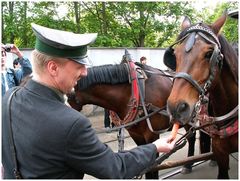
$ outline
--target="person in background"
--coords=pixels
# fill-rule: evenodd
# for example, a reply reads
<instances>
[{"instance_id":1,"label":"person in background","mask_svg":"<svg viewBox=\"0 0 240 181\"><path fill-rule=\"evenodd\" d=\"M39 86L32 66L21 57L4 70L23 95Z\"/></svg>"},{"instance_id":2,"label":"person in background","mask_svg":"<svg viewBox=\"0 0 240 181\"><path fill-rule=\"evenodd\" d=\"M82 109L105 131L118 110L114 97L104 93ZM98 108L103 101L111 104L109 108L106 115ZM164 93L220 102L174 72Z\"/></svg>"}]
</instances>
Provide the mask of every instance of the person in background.
<instances>
[{"instance_id":1,"label":"person in background","mask_svg":"<svg viewBox=\"0 0 240 181\"><path fill-rule=\"evenodd\" d=\"M107 128L113 128L115 126L113 122L111 122L110 117L110 113L108 109L104 109L104 127Z\"/></svg>"},{"instance_id":2,"label":"person in background","mask_svg":"<svg viewBox=\"0 0 240 181\"><path fill-rule=\"evenodd\" d=\"M21 67L20 62L19 64L19 59L17 57L15 60L14 58L13 65L14 70L20 69Z\"/></svg>"},{"instance_id":3,"label":"person in background","mask_svg":"<svg viewBox=\"0 0 240 181\"><path fill-rule=\"evenodd\" d=\"M140 63L145 64L147 63L147 58L144 56L143 55L140 59Z\"/></svg>"},{"instance_id":4,"label":"person in background","mask_svg":"<svg viewBox=\"0 0 240 181\"><path fill-rule=\"evenodd\" d=\"M2 95L3 97L7 90L15 86L18 86L23 78L32 73L32 67L30 62L28 58L24 57L22 52L19 50L17 46L13 44L9 45L7 45L1 44L1 53L2 51L1 63L2 89ZM20 64L21 68L19 69L14 70L14 69L6 67L7 56L6 52L12 53L16 55L18 60L18 64Z\"/></svg>"},{"instance_id":5,"label":"person in background","mask_svg":"<svg viewBox=\"0 0 240 181\"><path fill-rule=\"evenodd\" d=\"M4 179L22 178L27 179L82 179L85 173L101 179L115 179L132 178L151 166L155 161L157 152L168 152L173 149L174 143L165 138L158 139L152 143L136 147L130 150L116 153L107 145L100 141L88 118L65 104L64 95L71 92L78 80L87 75L87 66L89 62L87 54L87 46L95 41L97 34L79 34L47 28L36 24L32 24L32 28L36 37L35 51L33 50L31 58L33 69L33 78L28 81L24 86L10 89L3 98L2 111L2 161L4 169ZM6 106L12 93L11 106ZM15 147L15 151L11 149L11 147ZM10 114L7 110L12 110ZM10 121L9 114L11 117L11 123Z\"/></svg>"}]
</instances>

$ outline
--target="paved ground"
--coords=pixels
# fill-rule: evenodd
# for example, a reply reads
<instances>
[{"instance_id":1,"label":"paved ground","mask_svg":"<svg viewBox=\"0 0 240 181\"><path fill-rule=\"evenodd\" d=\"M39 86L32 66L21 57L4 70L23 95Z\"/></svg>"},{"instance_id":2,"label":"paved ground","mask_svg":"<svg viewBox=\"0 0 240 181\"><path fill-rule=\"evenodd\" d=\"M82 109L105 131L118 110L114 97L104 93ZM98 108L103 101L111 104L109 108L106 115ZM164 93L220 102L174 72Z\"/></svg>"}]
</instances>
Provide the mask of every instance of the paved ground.
<instances>
[{"instance_id":1,"label":"paved ground","mask_svg":"<svg viewBox=\"0 0 240 181\"><path fill-rule=\"evenodd\" d=\"M180 173L181 167L177 167L169 169L161 170L159 172L159 178L162 179L216 179L218 171L217 166L213 167L209 167L209 161L200 164L194 167L192 173L188 174L182 174ZM96 109L95 107L90 110L84 111L88 114L88 116L92 123L93 127L97 130L104 128L103 123L103 111L100 107ZM116 141L112 141L117 139L117 132L112 132L114 133L110 133L98 134L100 140L108 144L113 150L117 152L118 148L118 144ZM229 174L231 179L237 179L239 178L238 173L238 153L234 153L230 158L230 167ZM169 157L166 161L170 160L172 161L181 159L186 158L187 152L187 144L186 146ZM129 138L125 138L124 150L128 150L137 146L136 145L133 141L128 135L127 131L125 129L125 136ZM198 143L198 136L197 139L197 143L195 147L195 150L196 148L195 154L199 154ZM84 179L97 179L93 177L88 175L85 175ZM163 137L168 136L169 133L165 133L161 135ZM184 130L180 129L178 133L184 133ZM92 111L91 110L95 110L94 115L90 113ZM168 176L173 174L174 173L176 174L172 176Z\"/></svg>"}]
</instances>

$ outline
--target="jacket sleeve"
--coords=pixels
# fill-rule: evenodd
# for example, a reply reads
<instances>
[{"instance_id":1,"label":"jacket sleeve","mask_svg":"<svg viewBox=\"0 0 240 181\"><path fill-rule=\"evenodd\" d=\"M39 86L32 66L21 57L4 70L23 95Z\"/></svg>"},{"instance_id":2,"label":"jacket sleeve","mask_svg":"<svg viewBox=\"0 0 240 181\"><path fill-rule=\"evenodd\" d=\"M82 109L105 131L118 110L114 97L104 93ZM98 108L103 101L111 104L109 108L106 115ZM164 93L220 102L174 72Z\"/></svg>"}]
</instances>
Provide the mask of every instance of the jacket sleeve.
<instances>
[{"instance_id":1,"label":"jacket sleeve","mask_svg":"<svg viewBox=\"0 0 240 181\"><path fill-rule=\"evenodd\" d=\"M18 82L21 82L22 79L28 75L30 75L32 72L32 67L30 62L28 58L24 57L23 58L19 60L20 66L21 64L21 69L17 70L16 71L15 73L16 75L17 80L18 78Z\"/></svg>"},{"instance_id":2,"label":"jacket sleeve","mask_svg":"<svg viewBox=\"0 0 240 181\"><path fill-rule=\"evenodd\" d=\"M68 135L68 142L66 148L66 159L68 164L80 172L86 173L100 179L125 179L132 178L140 173L143 169L147 168L153 164L155 160L157 152L156 146L152 144L143 145L130 150L118 153L114 153L108 146L100 141L92 128L90 123L87 118L84 117L80 120L76 121L72 127Z\"/></svg>"}]
</instances>

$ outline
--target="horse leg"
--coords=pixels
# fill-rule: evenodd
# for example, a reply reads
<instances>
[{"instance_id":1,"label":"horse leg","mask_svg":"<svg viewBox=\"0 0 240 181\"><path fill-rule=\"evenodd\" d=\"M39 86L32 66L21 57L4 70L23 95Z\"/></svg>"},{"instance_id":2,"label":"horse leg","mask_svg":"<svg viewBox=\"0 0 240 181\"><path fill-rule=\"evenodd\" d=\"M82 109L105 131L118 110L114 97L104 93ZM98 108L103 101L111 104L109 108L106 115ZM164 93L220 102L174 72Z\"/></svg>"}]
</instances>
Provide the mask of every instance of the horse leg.
<instances>
[{"instance_id":1,"label":"horse leg","mask_svg":"<svg viewBox=\"0 0 240 181\"><path fill-rule=\"evenodd\" d=\"M218 179L229 179L229 173L228 175L229 165L229 155L224 155L223 157L223 155L219 158L216 156L218 167Z\"/></svg>"},{"instance_id":2,"label":"horse leg","mask_svg":"<svg viewBox=\"0 0 240 181\"><path fill-rule=\"evenodd\" d=\"M210 147L211 141L210 136L202 131L200 131L200 151L201 153L205 153L210 152Z\"/></svg>"},{"instance_id":3,"label":"horse leg","mask_svg":"<svg viewBox=\"0 0 240 181\"><path fill-rule=\"evenodd\" d=\"M200 131L200 152L203 153L207 153L211 151L211 137L209 135L202 131ZM213 167L217 165L217 163L215 159L213 158L212 158L209 163L209 165Z\"/></svg>"},{"instance_id":4,"label":"horse leg","mask_svg":"<svg viewBox=\"0 0 240 181\"><path fill-rule=\"evenodd\" d=\"M195 155L194 154L195 149L196 133L195 133L189 138L188 139L188 145L189 143L188 150L188 157L191 156ZM185 164L182 168L181 173L183 174L187 174L192 172L192 166L193 164L191 163L189 164Z\"/></svg>"},{"instance_id":5,"label":"horse leg","mask_svg":"<svg viewBox=\"0 0 240 181\"><path fill-rule=\"evenodd\" d=\"M213 143L212 144L213 152L218 165L218 179L229 179L228 168L229 170L229 157L228 148L224 145L228 145L228 144L219 138L216 138L212 139Z\"/></svg>"},{"instance_id":6,"label":"horse leg","mask_svg":"<svg viewBox=\"0 0 240 181\"><path fill-rule=\"evenodd\" d=\"M220 150L213 150L214 155L216 159L218 166L218 177L216 178L221 179L229 179L228 171L229 167L229 155L226 153L222 153L218 151Z\"/></svg>"}]
</instances>

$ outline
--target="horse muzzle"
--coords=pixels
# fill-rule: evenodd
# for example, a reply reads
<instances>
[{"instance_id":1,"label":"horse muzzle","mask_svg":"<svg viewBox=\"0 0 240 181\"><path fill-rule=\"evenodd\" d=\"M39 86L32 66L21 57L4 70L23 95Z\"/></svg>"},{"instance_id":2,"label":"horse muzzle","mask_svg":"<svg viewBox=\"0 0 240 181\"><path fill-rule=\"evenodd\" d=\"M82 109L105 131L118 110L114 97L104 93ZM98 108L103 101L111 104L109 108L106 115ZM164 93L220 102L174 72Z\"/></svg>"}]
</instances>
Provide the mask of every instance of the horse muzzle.
<instances>
[{"instance_id":1,"label":"horse muzzle","mask_svg":"<svg viewBox=\"0 0 240 181\"><path fill-rule=\"evenodd\" d=\"M174 104L169 101L167 103L167 111L170 116L170 122L173 123L177 122L181 125L189 124L187 123L190 121L193 109L193 107L188 104L188 103L184 101L180 101Z\"/></svg>"}]
</instances>

